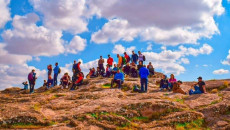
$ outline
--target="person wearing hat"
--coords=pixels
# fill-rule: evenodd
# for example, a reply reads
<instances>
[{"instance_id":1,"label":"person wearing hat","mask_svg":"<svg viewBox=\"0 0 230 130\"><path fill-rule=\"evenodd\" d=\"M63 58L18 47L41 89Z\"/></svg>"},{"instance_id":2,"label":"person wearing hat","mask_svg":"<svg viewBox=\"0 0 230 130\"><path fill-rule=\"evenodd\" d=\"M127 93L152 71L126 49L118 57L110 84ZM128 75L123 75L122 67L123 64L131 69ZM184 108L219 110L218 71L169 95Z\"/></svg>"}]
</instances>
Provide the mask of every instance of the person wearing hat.
<instances>
[{"instance_id":1,"label":"person wearing hat","mask_svg":"<svg viewBox=\"0 0 230 130\"><path fill-rule=\"evenodd\" d=\"M192 86L190 92L189 90L189 95L198 94L206 93L205 83L202 79L202 77L198 77L197 80L198 78L198 83L196 83L193 85ZM193 90L194 87L195 90Z\"/></svg>"},{"instance_id":2,"label":"person wearing hat","mask_svg":"<svg viewBox=\"0 0 230 130\"><path fill-rule=\"evenodd\" d=\"M113 58L109 55L108 56L107 63L111 68L113 64Z\"/></svg>"},{"instance_id":3,"label":"person wearing hat","mask_svg":"<svg viewBox=\"0 0 230 130\"><path fill-rule=\"evenodd\" d=\"M171 89L173 89L173 93L178 93L185 94L187 93L183 91L180 86L181 86L183 82L179 80L180 81L178 81L173 84L173 88Z\"/></svg>"}]
</instances>

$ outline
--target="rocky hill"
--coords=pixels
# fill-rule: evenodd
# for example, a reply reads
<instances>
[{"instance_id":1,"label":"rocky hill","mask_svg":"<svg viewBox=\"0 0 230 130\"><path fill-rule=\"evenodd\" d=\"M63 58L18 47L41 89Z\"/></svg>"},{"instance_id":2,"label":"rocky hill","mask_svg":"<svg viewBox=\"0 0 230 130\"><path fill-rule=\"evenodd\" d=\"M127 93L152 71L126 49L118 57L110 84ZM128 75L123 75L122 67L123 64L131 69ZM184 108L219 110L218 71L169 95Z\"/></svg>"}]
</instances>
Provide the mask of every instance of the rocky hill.
<instances>
[{"instance_id":1,"label":"rocky hill","mask_svg":"<svg viewBox=\"0 0 230 130\"><path fill-rule=\"evenodd\" d=\"M75 91L64 90L57 86L46 91L44 87L38 88L34 94L26 94L29 92L19 89L21 88L10 88L0 92L0 128L6 128L25 129L29 128L52 129L81 129L90 130L113 129L181 129L230 129L230 91L229 84L230 80L218 80L206 81L209 94L196 95L188 96L190 95L174 94L168 91L160 92L159 87L156 83L159 79L157 78L149 78L149 89L148 93L138 93L132 92L132 88L135 84L139 84L139 79L127 78L126 79L122 90L116 89L109 89L110 79L96 78L83 81L85 84ZM182 85L182 89L189 90L192 82L187 82Z\"/></svg>"}]
</instances>

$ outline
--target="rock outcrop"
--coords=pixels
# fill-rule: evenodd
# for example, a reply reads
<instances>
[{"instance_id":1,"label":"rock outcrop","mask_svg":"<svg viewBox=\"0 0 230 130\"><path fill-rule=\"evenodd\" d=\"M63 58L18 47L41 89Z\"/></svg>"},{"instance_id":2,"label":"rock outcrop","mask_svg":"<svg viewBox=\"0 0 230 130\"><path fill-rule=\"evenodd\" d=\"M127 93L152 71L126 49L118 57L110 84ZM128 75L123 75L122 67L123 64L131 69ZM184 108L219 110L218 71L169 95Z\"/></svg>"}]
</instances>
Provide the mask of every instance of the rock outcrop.
<instances>
[{"instance_id":1,"label":"rock outcrop","mask_svg":"<svg viewBox=\"0 0 230 130\"><path fill-rule=\"evenodd\" d=\"M209 93L200 95L191 95L193 96L172 93L172 92L165 91L161 92L157 84L159 77L149 78L149 88L148 93L137 93L132 91L133 86L139 84L139 79L135 78L127 78L122 86L121 90L114 88L109 88L111 79L105 78L101 78L89 79L85 81L83 86L74 91L64 90L59 86L56 86L48 90L44 87L37 89L34 94L28 94L28 91L21 90L20 88L10 88L0 92L0 128L6 128L25 129L30 128L53 129L84 129L88 130L117 129L190 129L230 129L230 92L228 87L229 83L229 80L213 81L206 81ZM192 82L187 82L182 85L182 89L186 91L190 89ZM215 93L211 92L216 88Z\"/></svg>"}]
</instances>

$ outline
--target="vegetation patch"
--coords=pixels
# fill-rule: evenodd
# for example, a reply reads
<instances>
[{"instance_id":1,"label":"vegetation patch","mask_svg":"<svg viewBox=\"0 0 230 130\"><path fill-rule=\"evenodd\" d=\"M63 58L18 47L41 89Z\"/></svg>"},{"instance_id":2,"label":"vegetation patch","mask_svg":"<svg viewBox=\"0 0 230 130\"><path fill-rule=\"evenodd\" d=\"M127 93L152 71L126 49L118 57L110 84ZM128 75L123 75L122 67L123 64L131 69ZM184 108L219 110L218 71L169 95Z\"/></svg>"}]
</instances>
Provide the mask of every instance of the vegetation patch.
<instances>
[{"instance_id":1,"label":"vegetation patch","mask_svg":"<svg viewBox=\"0 0 230 130\"><path fill-rule=\"evenodd\" d=\"M175 124L175 128L178 130L184 130L195 129L193 130L197 129L201 129L205 128L204 124L204 120L202 119L197 119L197 120L190 122L185 123L181 123Z\"/></svg>"},{"instance_id":2,"label":"vegetation patch","mask_svg":"<svg viewBox=\"0 0 230 130\"><path fill-rule=\"evenodd\" d=\"M111 84L109 83L107 83L103 85L102 88L108 89L111 88Z\"/></svg>"}]
</instances>

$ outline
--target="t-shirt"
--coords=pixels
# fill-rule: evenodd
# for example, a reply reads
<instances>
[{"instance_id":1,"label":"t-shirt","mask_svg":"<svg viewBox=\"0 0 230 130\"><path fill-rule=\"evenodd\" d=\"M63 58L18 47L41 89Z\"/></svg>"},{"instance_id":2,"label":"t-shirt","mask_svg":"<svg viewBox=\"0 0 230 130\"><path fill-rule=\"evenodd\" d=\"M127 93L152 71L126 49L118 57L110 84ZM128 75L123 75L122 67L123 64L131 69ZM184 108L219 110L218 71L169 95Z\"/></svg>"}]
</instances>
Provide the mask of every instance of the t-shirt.
<instances>
[{"instance_id":1,"label":"t-shirt","mask_svg":"<svg viewBox=\"0 0 230 130\"><path fill-rule=\"evenodd\" d=\"M205 82L203 81L199 82L198 81L199 88L202 93L204 93L203 85L205 85Z\"/></svg>"},{"instance_id":2,"label":"t-shirt","mask_svg":"<svg viewBox=\"0 0 230 130\"><path fill-rule=\"evenodd\" d=\"M143 59L144 55L140 54L138 58L139 61L144 61L144 57Z\"/></svg>"}]
</instances>

